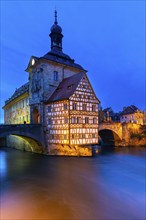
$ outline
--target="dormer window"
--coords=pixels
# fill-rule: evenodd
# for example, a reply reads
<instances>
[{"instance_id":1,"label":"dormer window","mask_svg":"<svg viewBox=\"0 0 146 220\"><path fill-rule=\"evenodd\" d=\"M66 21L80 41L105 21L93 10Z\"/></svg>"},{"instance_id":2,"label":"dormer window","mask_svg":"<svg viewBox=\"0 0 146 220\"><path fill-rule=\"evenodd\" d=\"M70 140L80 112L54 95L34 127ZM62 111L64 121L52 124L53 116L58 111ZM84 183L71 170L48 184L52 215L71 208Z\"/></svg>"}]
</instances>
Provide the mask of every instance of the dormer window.
<instances>
[{"instance_id":1,"label":"dormer window","mask_svg":"<svg viewBox=\"0 0 146 220\"><path fill-rule=\"evenodd\" d=\"M68 84L67 88L70 89L73 87L73 84L69 85Z\"/></svg>"},{"instance_id":2,"label":"dormer window","mask_svg":"<svg viewBox=\"0 0 146 220\"><path fill-rule=\"evenodd\" d=\"M54 71L54 81L58 81L58 72L56 71Z\"/></svg>"}]
</instances>

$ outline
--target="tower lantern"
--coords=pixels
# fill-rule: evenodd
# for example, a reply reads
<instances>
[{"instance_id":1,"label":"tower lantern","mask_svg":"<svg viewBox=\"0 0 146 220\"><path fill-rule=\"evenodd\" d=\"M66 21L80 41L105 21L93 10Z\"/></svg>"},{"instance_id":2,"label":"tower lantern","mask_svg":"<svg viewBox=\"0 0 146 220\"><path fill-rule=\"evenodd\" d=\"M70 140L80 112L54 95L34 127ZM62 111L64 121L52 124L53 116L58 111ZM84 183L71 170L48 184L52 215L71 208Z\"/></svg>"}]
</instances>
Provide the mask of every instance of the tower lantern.
<instances>
[{"instance_id":1,"label":"tower lantern","mask_svg":"<svg viewBox=\"0 0 146 220\"><path fill-rule=\"evenodd\" d=\"M50 36L51 40L51 50L57 50L62 51L62 39L63 37L62 32L62 28L58 25L57 16L57 12L55 9L55 20L53 25L50 30L51 30L51 32L49 36Z\"/></svg>"}]
</instances>

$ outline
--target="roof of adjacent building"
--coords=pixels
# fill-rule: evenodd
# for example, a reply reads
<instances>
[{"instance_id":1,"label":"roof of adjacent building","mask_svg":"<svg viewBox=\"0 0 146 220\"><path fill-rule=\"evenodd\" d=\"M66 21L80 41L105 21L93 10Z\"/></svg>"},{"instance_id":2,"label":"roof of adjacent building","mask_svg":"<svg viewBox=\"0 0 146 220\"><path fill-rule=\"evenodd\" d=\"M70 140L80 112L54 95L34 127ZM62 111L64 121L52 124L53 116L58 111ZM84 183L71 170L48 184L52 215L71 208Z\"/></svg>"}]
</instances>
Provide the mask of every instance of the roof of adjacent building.
<instances>
[{"instance_id":1,"label":"roof of adjacent building","mask_svg":"<svg viewBox=\"0 0 146 220\"><path fill-rule=\"evenodd\" d=\"M64 79L59 85L55 91L47 101L48 102L56 101L59 100L68 99L75 91L79 83L83 77L85 73L83 72L81 73L79 73L72 76Z\"/></svg>"},{"instance_id":2,"label":"roof of adjacent building","mask_svg":"<svg viewBox=\"0 0 146 220\"><path fill-rule=\"evenodd\" d=\"M6 105L12 101L16 98L27 92L29 92L29 82L26 83L19 88L15 90L15 91L11 97L7 100L5 101L5 105Z\"/></svg>"},{"instance_id":3,"label":"roof of adjacent building","mask_svg":"<svg viewBox=\"0 0 146 220\"><path fill-rule=\"evenodd\" d=\"M124 115L136 113L138 111L140 111L136 106L132 105L131 106L125 107L124 106L122 113L121 111L121 115Z\"/></svg>"}]
</instances>

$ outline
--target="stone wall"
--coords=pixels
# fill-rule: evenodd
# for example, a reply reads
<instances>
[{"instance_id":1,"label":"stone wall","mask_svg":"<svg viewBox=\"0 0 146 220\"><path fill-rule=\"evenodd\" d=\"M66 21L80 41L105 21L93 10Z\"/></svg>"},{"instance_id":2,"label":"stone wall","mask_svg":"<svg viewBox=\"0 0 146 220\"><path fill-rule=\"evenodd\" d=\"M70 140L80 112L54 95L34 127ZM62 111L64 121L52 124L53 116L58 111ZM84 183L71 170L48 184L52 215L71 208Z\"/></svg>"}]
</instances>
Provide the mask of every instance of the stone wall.
<instances>
[{"instance_id":1,"label":"stone wall","mask_svg":"<svg viewBox=\"0 0 146 220\"><path fill-rule=\"evenodd\" d=\"M66 156L92 156L92 146L74 146L54 144L50 144L48 148L46 153L49 155L53 155Z\"/></svg>"},{"instance_id":2,"label":"stone wall","mask_svg":"<svg viewBox=\"0 0 146 220\"><path fill-rule=\"evenodd\" d=\"M146 137L142 135L142 126L138 124L132 123L124 123L122 124L123 132L123 145L126 146L146 146Z\"/></svg>"}]
</instances>

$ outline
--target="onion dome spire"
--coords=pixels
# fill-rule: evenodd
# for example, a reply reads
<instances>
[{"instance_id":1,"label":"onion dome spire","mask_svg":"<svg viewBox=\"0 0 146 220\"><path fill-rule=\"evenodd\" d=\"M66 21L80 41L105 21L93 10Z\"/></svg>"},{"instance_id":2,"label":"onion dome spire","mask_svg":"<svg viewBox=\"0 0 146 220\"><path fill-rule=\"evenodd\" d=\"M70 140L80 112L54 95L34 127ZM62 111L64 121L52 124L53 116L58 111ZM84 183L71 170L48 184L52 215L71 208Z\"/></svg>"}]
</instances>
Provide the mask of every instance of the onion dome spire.
<instances>
[{"instance_id":1,"label":"onion dome spire","mask_svg":"<svg viewBox=\"0 0 146 220\"><path fill-rule=\"evenodd\" d=\"M58 24L57 19L57 12L55 8L55 22L53 22L57 25Z\"/></svg>"},{"instance_id":2,"label":"onion dome spire","mask_svg":"<svg viewBox=\"0 0 146 220\"><path fill-rule=\"evenodd\" d=\"M55 9L55 20L53 25L50 30L51 30L51 32L49 36L50 36L51 40L51 49L54 50L58 50L62 51L62 39L63 37L62 32L62 28L58 25L57 16L57 12Z\"/></svg>"}]
</instances>

